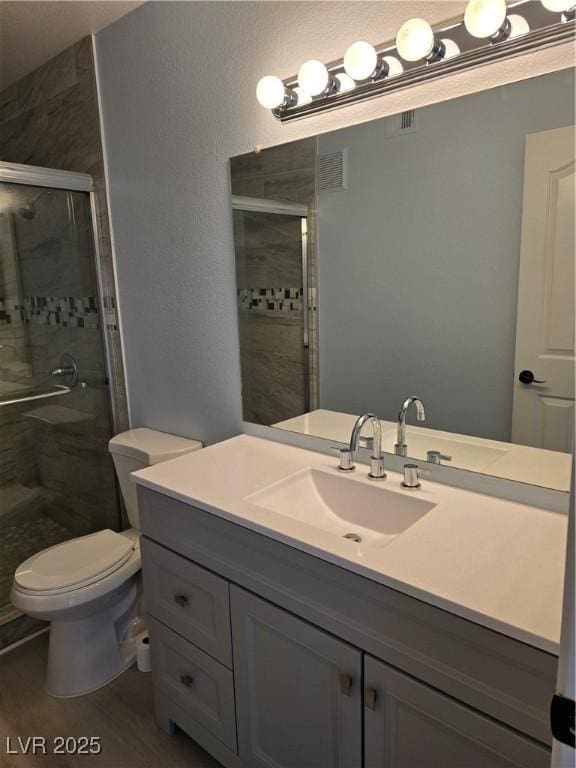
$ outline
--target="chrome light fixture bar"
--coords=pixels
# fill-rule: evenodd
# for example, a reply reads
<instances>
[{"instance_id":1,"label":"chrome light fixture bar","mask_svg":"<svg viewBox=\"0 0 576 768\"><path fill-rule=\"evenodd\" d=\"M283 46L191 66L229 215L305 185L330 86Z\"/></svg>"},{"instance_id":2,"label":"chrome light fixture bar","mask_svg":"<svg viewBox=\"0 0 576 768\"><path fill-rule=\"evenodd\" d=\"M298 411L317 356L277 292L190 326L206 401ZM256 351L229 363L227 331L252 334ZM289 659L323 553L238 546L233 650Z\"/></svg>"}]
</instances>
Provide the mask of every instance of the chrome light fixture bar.
<instances>
[{"instance_id":1,"label":"chrome light fixture bar","mask_svg":"<svg viewBox=\"0 0 576 768\"><path fill-rule=\"evenodd\" d=\"M259 84L258 99L262 105L270 108L274 116L284 123L377 97L469 69L571 41L576 39L575 0L524 0L506 5L505 0L470 0L463 20L456 20L433 28L421 19L411 19L402 26L395 41L374 47L364 41L356 42L348 49L344 58L325 65L315 59L303 64L297 76L283 80L272 77L263 78ZM262 83L273 86L269 92L263 92Z\"/></svg>"}]
</instances>

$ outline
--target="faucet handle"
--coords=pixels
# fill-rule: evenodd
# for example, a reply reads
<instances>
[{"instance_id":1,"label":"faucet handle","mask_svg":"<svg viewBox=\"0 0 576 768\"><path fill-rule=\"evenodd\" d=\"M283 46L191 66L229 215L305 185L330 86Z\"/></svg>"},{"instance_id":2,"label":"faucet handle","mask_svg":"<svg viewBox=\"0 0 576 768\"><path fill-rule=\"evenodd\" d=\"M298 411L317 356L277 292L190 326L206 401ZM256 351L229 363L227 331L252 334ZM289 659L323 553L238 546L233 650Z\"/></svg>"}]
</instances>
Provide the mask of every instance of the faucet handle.
<instances>
[{"instance_id":1,"label":"faucet handle","mask_svg":"<svg viewBox=\"0 0 576 768\"><path fill-rule=\"evenodd\" d=\"M385 472L384 463L384 459L382 456L378 457L372 456L370 460L370 471L368 475L369 479L376 480L381 480L386 479L387 476Z\"/></svg>"},{"instance_id":2,"label":"faucet handle","mask_svg":"<svg viewBox=\"0 0 576 768\"><path fill-rule=\"evenodd\" d=\"M421 483L418 481L421 476L430 474L429 470L422 469L416 464L409 463L404 465L404 479L401 483L401 487L407 490L417 490L421 488Z\"/></svg>"},{"instance_id":3,"label":"faucet handle","mask_svg":"<svg viewBox=\"0 0 576 768\"><path fill-rule=\"evenodd\" d=\"M354 452L349 448L340 448L336 446L332 446L331 450L337 453L339 460L338 471L355 471L354 456Z\"/></svg>"},{"instance_id":4,"label":"faucet handle","mask_svg":"<svg viewBox=\"0 0 576 768\"><path fill-rule=\"evenodd\" d=\"M447 455L442 454L440 451L434 450L428 450L427 455L426 462L440 465L442 461L452 461L452 457Z\"/></svg>"}]
</instances>

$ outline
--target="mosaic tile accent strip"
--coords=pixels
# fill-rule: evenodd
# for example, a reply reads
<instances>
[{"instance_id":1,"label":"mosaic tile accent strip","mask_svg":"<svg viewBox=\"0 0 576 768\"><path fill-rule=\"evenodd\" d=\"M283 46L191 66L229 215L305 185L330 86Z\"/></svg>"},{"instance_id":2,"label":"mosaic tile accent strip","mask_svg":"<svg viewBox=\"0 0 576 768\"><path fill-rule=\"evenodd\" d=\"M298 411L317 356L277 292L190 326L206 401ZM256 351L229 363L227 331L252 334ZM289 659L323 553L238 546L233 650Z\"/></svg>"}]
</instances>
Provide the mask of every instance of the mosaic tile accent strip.
<instances>
[{"instance_id":1,"label":"mosaic tile accent strip","mask_svg":"<svg viewBox=\"0 0 576 768\"><path fill-rule=\"evenodd\" d=\"M105 326L108 331L118 331L119 327L116 301L116 297L108 295L109 296L103 296L102 302L103 306Z\"/></svg>"},{"instance_id":2,"label":"mosaic tile accent strip","mask_svg":"<svg viewBox=\"0 0 576 768\"><path fill-rule=\"evenodd\" d=\"M301 290L298 288L249 288L247 289L238 289L238 300L239 308L245 310L261 310L277 312L301 312L302 308Z\"/></svg>"},{"instance_id":3,"label":"mosaic tile accent strip","mask_svg":"<svg viewBox=\"0 0 576 768\"><path fill-rule=\"evenodd\" d=\"M12 314L15 310L9 306L9 301L2 298L0 298L0 326L8 325L12 323ZM20 307L17 308L20 309Z\"/></svg>"},{"instance_id":4,"label":"mosaic tile accent strip","mask_svg":"<svg viewBox=\"0 0 576 768\"><path fill-rule=\"evenodd\" d=\"M302 311L303 304L302 297L302 289L292 287L288 288L259 288L237 289L239 310L251 310L288 313L297 313ZM315 310L315 289L309 289L309 308Z\"/></svg>"},{"instance_id":5,"label":"mosaic tile accent strip","mask_svg":"<svg viewBox=\"0 0 576 768\"><path fill-rule=\"evenodd\" d=\"M27 324L60 325L64 327L99 328L97 302L95 297L48 297L34 296L24 298L24 300L6 299L0 298L0 325L7 325L19 322Z\"/></svg>"}]
</instances>

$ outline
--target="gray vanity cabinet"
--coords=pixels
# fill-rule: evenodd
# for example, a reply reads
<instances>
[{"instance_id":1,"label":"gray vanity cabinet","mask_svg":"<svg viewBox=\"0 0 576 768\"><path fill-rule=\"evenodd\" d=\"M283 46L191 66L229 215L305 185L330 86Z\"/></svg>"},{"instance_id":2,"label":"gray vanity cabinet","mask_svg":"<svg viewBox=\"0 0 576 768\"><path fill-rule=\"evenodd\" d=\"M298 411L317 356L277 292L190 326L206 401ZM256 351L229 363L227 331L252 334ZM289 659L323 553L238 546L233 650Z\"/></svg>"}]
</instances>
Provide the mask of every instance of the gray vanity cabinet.
<instances>
[{"instance_id":1,"label":"gray vanity cabinet","mask_svg":"<svg viewBox=\"0 0 576 768\"><path fill-rule=\"evenodd\" d=\"M179 726L228 768L549 768L549 704L554 691L557 661L555 657L187 504L146 489L139 489L145 605L149 618L153 681L157 721L170 734Z\"/></svg>"},{"instance_id":2,"label":"gray vanity cabinet","mask_svg":"<svg viewBox=\"0 0 576 768\"><path fill-rule=\"evenodd\" d=\"M545 748L431 688L367 655L364 659L364 700L365 768L471 768L544 768L549 765L550 752Z\"/></svg>"},{"instance_id":3,"label":"gray vanity cabinet","mask_svg":"<svg viewBox=\"0 0 576 768\"><path fill-rule=\"evenodd\" d=\"M362 768L362 655L359 650L243 590L231 585L231 606L239 755L243 765L258 768L306 768Z\"/></svg>"}]
</instances>

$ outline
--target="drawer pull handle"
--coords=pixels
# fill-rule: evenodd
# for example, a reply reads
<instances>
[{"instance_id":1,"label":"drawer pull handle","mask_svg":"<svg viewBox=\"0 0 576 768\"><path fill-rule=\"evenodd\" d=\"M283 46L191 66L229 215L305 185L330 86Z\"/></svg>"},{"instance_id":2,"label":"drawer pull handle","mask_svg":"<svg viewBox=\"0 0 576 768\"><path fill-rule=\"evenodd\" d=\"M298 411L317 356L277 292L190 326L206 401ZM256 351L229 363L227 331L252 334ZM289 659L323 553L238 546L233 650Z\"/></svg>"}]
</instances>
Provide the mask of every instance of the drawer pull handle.
<instances>
[{"instance_id":1,"label":"drawer pull handle","mask_svg":"<svg viewBox=\"0 0 576 768\"><path fill-rule=\"evenodd\" d=\"M375 711L376 709L377 693L375 689L371 688L365 688L364 693L364 703L366 708Z\"/></svg>"},{"instance_id":2,"label":"drawer pull handle","mask_svg":"<svg viewBox=\"0 0 576 768\"><path fill-rule=\"evenodd\" d=\"M343 695L347 696L351 696L352 678L348 675L344 674L340 674L339 678L340 684L340 690Z\"/></svg>"},{"instance_id":3,"label":"drawer pull handle","mask_svg":"<svg viewBox=\"0 0 576 768\"><path fill-rule=\"evenodd\" d=\"M182 684L187 687L190 688L194 682L194 678L192 676L188 675L182 675L180 679Z\"/></svg>"},{"instance_id":4,"label":"drawer pull handle","mask_svg":"<svg viewBox=\"0 0 576 768\"><path fill-rule=\"evenodd\" d=\"M181 594L178 594L174 595L174 600L179 606L183 607L187 605L188 603L188 597L185 595Z\"/></svg>"}]
</instances>

